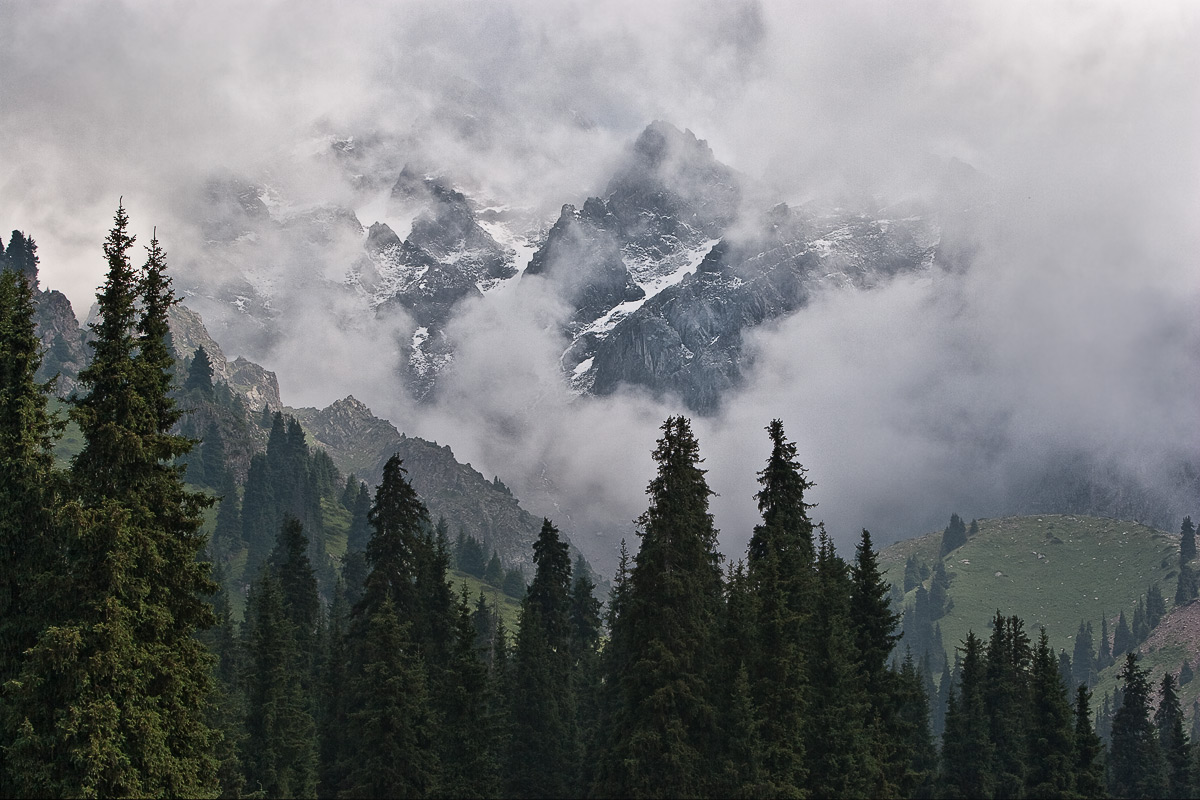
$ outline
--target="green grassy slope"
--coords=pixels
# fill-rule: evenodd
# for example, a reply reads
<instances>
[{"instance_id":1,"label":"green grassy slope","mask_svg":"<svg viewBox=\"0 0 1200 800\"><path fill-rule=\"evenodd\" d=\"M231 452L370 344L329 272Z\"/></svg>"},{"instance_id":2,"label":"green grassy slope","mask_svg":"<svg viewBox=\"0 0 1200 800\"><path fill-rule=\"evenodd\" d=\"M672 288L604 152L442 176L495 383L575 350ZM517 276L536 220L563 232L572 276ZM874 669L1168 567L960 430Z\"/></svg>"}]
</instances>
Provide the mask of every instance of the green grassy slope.
<instances>
[{"instance_id":1,"label":"green grassy slope","mask_svg":"<svg viewBox=\"0 0 1200 800\"><path fill-rule=\"evenodd\" d=\"M1112 623L1123 609L1130 618L1135 604L1152 583L1158 583L1165 599L1174 597L1179 538L1136 523L1068 515L1043 515L979 520L979 533L943 560L951 581L949 594L954 606L939 622L948 652L972 629L984 640L988 635L988 622L996 612L1022 617L1032 638L1045 625L1054 647L1072 653L1080 620L1091 621L1098 640L1102 615ZM880 553L881 566L889 570L888 579L902 585L906 558L914 553L930 567L938 560L941 531L892 545ZM906 604L912 603L915 589L905 597Z\"/></svg>"}]
</instances>

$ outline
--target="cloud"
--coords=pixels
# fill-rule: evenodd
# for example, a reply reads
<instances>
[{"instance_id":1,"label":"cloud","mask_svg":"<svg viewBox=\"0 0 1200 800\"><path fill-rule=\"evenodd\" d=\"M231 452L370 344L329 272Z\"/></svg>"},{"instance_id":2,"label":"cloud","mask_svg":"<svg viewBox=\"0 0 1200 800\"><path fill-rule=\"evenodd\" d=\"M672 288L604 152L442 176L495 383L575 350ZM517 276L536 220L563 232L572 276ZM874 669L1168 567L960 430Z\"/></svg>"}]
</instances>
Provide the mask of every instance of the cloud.
<instances>
[{"instance_id":1,"label":"cloud","mask_svg":"<svg viewBox=\"0 0 1200 800\"><path fill-rule=\"evenodd\" d=\"M527 291L467 303L449 331L459 346L439 404L415 404L394 379L387 354L412 333L405 316L366 317L352 291L333 288L358 257L354 237L302 243L278 232L222 250L205 244L203 191L215 174L266 185L297 214L328 204L358 207L410 161L448 172L463 189L552 222L559 206L600 192L621 150L650 119L666 119L708 140L717 157L760 183L755 198L866 204L930 195L929 158L957 157L989 176L989 205L974 211L969 268L898 280L869 292L822 294L804 312L754 333L749 381L716 417L696 421L728 553L737 554L754 524L754 475L768 455L763 425L781 415L815 481L819 512L843 542L864 525L886 538L920 532L950 515L1004 514L1054 448L1069 446L1163 484L1162 463L1197 450L1199 308L1200 106L1200 6L1180 0L1150 4L1043 2L792 3L788 2L363 2L72 2L0 3L0 61L5 107L0 123L0 223L35 235L42 250L43 284L64 290L82 311L102 277L100 243L121 194L143 241L155 223L180 276L247 269L276 286L285 338L260 354L293 402L322 403L353 392L412 433L438 438L481 469L496 473L541 512L569 514L578 528L616 534L642 509L658 423L680 406L630 392L603 399L577 398L558 377L560 303L551 292ZM352 135L359 147L351 159L328 157L331 138ZM609 538L598 537L593 552L611 550Z\"/></svg>"}]
</instances>

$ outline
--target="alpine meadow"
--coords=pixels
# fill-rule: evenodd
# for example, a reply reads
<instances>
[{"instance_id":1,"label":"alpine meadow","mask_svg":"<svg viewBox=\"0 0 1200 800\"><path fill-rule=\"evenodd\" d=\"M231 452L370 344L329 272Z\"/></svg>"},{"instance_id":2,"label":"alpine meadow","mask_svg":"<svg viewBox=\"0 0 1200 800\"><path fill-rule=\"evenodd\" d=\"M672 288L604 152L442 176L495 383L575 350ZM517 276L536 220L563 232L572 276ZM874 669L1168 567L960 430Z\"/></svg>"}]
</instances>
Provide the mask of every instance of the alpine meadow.
<instances>
[{"instance_id":1,"label":"alpine meadow","mask_svg":"<svg viewBox=\"0 0 1200 800\"><path fill-rule=\"evenodd\" d=\"M0 245L0 797L443 798L1200 798L1200 263L1200 7L1193 3L785 2L781 0L493 1L18 0L0 5Z\"/></svg>"}]
</instances>

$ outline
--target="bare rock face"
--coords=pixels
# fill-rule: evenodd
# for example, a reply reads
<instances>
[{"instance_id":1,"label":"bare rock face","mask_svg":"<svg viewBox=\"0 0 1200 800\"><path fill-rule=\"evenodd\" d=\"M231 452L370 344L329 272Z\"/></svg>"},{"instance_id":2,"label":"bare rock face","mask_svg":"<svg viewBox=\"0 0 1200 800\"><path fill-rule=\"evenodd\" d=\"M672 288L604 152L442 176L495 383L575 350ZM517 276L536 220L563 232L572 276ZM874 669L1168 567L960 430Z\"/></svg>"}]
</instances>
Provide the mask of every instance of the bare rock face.
<instances>
[{"instance_id":1,"label":"bare rock face","mask_svg":"<svg viewBox=\"0 0 1200 800\"><path fill-rule=\"evenodd\" d=\"M86 345L86 339L68 299L61 292L35 290L33 299L36 330L43 348L43 360L35 379L43 383L57 376L54 390L57 395L64 398L72 394L78 386L78 374L90 360L90 349Z\"/></svg>"},{"instance_id":2,"label":"bare rock face","mask_svg":"<svg viewBox=\"0 0 1200 800\"><path fill-rule=\"evenodd\" d=\"M203 347L212 363L214 380L228 384L233 391L240 395L249 409L260 410L265 406L274 412L282 407L276 374L242 357L228 361L220 346L210 335L200 315L183 305L175 305L169 312L169 322L177 358L182 366L190 363L198 348Z\"/></svg>"}]
</instances>

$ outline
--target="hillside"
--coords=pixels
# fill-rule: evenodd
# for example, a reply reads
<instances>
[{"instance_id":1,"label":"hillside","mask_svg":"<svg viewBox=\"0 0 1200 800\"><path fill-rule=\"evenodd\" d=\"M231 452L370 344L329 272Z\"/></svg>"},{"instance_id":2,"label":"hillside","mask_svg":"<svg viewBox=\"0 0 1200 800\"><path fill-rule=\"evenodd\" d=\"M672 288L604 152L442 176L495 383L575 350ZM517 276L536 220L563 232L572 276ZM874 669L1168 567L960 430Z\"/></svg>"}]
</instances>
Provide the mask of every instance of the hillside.
<instances>
[{"instance_id":1,"label":"hillside","mask_svg":"<svg viewBox=\"0 0 1200 800\"><path fill-rule=\"evenodd\" d=\"M972 628L981 638L987 638L989 620L997 612L1021 617L1032 634L1045 625L1054 648L1072 652L1080 621L1092 622L1098 642L1102 616L1112 624L1123 609L1128 616L1151 584L1158 583L1165 598L1174 597L1179 538L1137 523L1063 514L978 520L979 532L943 559L938 558L942 535L940 531L894 544L881 552L879 561L893 583L903 587L906 560L912 554L931 569L941 559L949 578L949 612L937 619L948 655ZM917 589L904 594L904 605L913 605Z\"/></svg>"}]
</instances>

